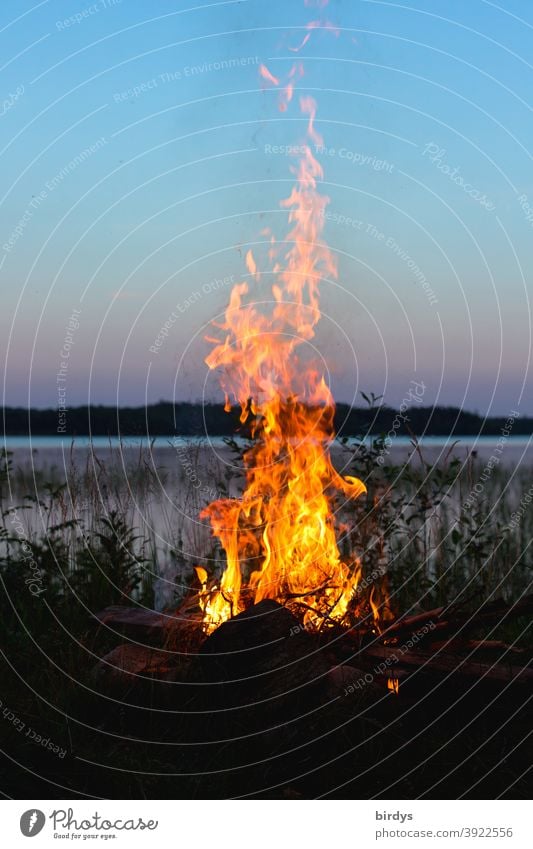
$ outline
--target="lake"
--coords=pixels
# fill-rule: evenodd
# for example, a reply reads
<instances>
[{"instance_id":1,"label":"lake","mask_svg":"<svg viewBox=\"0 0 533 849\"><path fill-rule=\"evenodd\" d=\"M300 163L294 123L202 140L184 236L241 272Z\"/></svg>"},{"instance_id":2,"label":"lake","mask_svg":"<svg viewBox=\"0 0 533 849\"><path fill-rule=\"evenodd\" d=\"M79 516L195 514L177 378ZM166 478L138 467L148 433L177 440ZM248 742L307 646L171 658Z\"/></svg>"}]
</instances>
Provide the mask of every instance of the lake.
<instances>
[{"instance_id":1,"label":"lake","mask_svg":"<svg viewBox=\"0 0 533 849\"><path fill-rule=\"evenodd\" d=\"M133 458L139 450L148 450L156 466L159 460L166 462L170 456L178 450L195 447L220 459L226 456L228 449L223 437L202 438L172 436L156 436L150 440L145 437L125 437L83 436L65 439L61 436L36 436L31 438L20 436L6 436L3 441L3 447L12 452L14 462L37 466L63 464L67 459L79 462L85 460L92 445L97 456L107 457L109 453L124 455L124 459ZM452 455L464 460L473 452L481 460L489 459L499 445L500 465L511 465L533 464L533 436L510 436L499 442L503 438L496 436L456 436L452 437L426 436L419 439L420 448L427 460L433 462L446 456L449 450ZM404 462L414 449L409 437L397 436L392 441L387 453L392 462Z\"/></svg>"}]
</instances>

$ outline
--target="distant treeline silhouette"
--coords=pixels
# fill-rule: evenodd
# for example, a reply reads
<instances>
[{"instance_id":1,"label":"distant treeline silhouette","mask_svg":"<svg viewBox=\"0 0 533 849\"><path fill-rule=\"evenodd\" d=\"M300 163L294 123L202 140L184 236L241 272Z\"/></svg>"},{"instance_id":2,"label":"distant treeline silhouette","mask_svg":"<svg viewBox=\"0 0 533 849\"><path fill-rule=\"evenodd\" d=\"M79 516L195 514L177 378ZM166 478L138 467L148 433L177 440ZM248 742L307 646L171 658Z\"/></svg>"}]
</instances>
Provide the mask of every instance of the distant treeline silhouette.
<instances>
[{"instance_id":1,"label":"distant treeline silhouette","mask_svg":"<svg viewBox=\"0 0 533 849\"><path fill-rule=\"evenodd\" d=\"M70 408L60 422L56 409L30 409L5 407L3 411L5 433L12 436L45 435L59 435L64 438L89 435L98 436L221 436L248 435L248 427L240 424L238 408L226 413L221 404L175 403L162 401L145 407L125 407L95 406ZM372 408L354 408L340 402L336 407L335 424L338 436L353 436L365 433L376 435L382 434L447 436L460 435L499 435L506 425L507 417L485 417L453 407L428 407L414 406L399 412L387 406ZM512 429L512 435L529 435L533 433L533 417L516 419Z\"/></svg>"}]
</instances>

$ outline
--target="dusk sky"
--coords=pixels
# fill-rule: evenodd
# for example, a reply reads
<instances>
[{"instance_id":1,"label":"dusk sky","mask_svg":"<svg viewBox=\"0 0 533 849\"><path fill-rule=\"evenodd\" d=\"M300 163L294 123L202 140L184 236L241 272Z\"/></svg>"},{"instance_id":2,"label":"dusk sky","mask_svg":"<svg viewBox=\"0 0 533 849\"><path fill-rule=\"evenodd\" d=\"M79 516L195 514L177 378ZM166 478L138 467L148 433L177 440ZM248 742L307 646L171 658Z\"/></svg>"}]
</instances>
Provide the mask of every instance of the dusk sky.
<instances>
[{"instance_id":1,"label":"dusk sky","mask_svg":"<svg viewBox=\"0 0 533 849\"><path fill-rule=\"evenodd\" d=\"M531 341L530 291L533 262L533 136L531 43L533 8L529 0L411 0L404 4L371 0L332 0L326 10L306 8L302 0L235 0L213 3L113 0L88 2L5 0L0 7L0 37L2 49L0 276L2 291L0 335L6 405L58 406L57 378L66 336L70 334L65 396L70 407L90 402L133 405L165 399L218 399L217 382L204 363L206 325L225 310L232 284L249 278L244 259L250 246L266 262L261 231L269 226L281 240L287 232L287 212L279 207L294 183L285 146L301 144L306 127L295 100L284 114L277 111L277 91L260 86L259 64L282 76L290 67L308 21L323 15L340 30L316 29L300 54L306 70L297 91L317 99L317 126L326 147L318 156L324 170L323 192L330 197L324 237L338 256L339 280L323 280L321 291L322 320L315 340L337 400L360 403L360 390L384 395L387 404L400 405L414 379L424 384L424 404L454 405L488 414L533 413L529 364ZM173 312L178 318L164 330Z\"/></svg>"}]
</instances>

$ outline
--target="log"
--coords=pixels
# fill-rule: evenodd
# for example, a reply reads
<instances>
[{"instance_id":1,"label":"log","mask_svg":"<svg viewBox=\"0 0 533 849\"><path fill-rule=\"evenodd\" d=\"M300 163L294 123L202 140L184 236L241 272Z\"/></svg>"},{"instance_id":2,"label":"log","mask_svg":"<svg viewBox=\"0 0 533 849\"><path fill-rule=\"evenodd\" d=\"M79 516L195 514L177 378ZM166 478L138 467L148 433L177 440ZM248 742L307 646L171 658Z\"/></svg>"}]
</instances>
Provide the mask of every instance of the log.
<instances>
[{"instance_id":1,"label":"log","mask_svg":"<svg viewBox=\"0 0 533 849\"><path fill-rule=\"evenodd\" d=\"M445 634L460 630L461 636L480 627L499 621L533 613L533 594L525 597L510 605L501 600L485 603L477 611L467 612L451 605L447 608L441 607L412 616L404 616L397 620L382 633L381 637L383 641L404 639L413 634L425 625L433 623L434 627L429 636L432 642L437 635L442 640Z\"/></svg>"},{"instance_id":2,"label":"log","mask_svg":"<svg viewBox=\"0 0 533 849\"><path fill-rule=\"evenodd\" d=\"M460 638L456 639L452 638L435 642L432 640L432 646L435 651L442 649L448 652L455 651L477 651L489 654L497 652L501 655L508 652L519 655L525 653L524 649L511 646L500 640L465 640Z\"/></svg>"},{"instance_id":3,"label":"log","mask_svg":"<svg viewBox=\"0 0 533 849\"><path fill-rule=\"evenodd\" d=\"M211 704L217 704L217 710L240 707L252 714L257 706L257 716L264 722L265 715L276 714L285 718L302 712L319 698L325 698L327 687L327 676L330 666L314 635L309 634L291 612L274 601L266 599L252 606L242 613L219 626L205 641L200 650L199 659L207 697Z\"/></svg>"},{"instance_id":4,"label":"log","mask_svg":"<svg viewBox=\"0 0 533 849\"><path fill-rule=\"evenodd\" d=\"M436 653L425 651L408 651L400 654L393 648L378 646L368 646L356 659L357 663L367 665L370 660L374 663L374 667L379 667L379 662L385 662L386 666L380 674L389 676L397 670L418 670L422 673L439 675L451 673L466 678L504 684L510 683L530 686L533 682L533 668L526 666L519 666L503 663L482 662L443 652Z\"/></svg>"},{"instance_id":5,"label":"log","mask_svg":"<svg viewBox=\"0 0 533 849\"><path fill-rule=\"evenodd\" d=\"M137 676L136 675L163 680L174 680L176 676L176 670L171 653L128 643L119 645L100 659L94 668L93 672L95 679L102 679L110 677L120 678L125 675Z\"/></svg>"},{"instance_id":6,"label":"log","mask_svg":"<svg viewBox=\"0 0 533 849\"><path fill-rule=\"evenodd\" d=\"M130 607L118 605L106 608L95 615L96 620L111 631L135 641L152 646L161 647L165 645L171 631L179 626L180 622L176 617L139 607Z\"/></svg>"}]
</instances>

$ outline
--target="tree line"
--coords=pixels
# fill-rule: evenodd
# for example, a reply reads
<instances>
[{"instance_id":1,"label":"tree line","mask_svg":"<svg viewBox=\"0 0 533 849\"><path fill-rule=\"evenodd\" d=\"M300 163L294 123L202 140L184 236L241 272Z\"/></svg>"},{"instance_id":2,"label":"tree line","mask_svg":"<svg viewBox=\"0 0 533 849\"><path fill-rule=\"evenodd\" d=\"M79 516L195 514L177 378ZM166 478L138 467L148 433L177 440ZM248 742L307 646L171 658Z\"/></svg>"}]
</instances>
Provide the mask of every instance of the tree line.
<instances>
[{"instance_id":1,"label":"tree line","mask_svg":"<svg viewBox=\"0 0 533 849\"><path fill-rule=\"evenodd\" d=\"M3 408L4 434L14 436L43 435L60 435L64 438L80 436L220 436L249 435L249 424L241 425L237 407L226 413L221 404L208 404L163 401L144 407L117 407L98 405L70 408L59 424L57 409L31 409L8 407ZM395 434L402 435L460 436L476 435L499 436L507 421L506 417L486 417L454 407L430 407L414 406L400 412L385 405L368 408L359 408L339 403L335 413L335 428L339 436ZM533 433L533 418L523 417L516 420L513 427L513 435L529 435Z\"/></svg>"}]
</instances>

